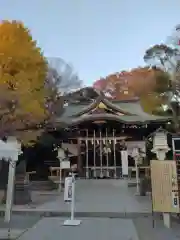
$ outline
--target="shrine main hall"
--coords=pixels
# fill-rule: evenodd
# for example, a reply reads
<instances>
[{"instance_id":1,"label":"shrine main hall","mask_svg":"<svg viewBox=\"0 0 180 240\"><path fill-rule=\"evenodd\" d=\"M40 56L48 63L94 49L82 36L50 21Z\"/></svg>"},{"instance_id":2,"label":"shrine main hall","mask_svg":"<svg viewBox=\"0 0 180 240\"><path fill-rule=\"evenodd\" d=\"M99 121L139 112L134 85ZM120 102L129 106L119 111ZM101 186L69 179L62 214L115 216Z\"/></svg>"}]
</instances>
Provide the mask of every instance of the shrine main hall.
<instances>
[{"instance_id":1,"label":"shrine main hall","mask_svg":"<svg viewBox=\"0 0 180 240\"><path fill-rule=\"evenodd\" d=\"M122 175L122 151L127 150L129 165L134 165L133 153L134 148L138 149L142 164L147 160L146 137L160 127L165 127L170 118L163 116L159 116L151 115L143 111L139 99L124 100L120 101L109 99L102 93L90 88L85 88L69 95L64 101L64 107L63 112L60 117L56 120L56 130L54 130L54 134L60 137L58 141L62 143L62 147L68 151L71 164L76 164L80 175L86 178L98 177L102 178L106 177L117 178ZM65 137L62 137L62 132L66 132ZM61 126L65 126L63 130Z\"/></svg>"}]
</instances>

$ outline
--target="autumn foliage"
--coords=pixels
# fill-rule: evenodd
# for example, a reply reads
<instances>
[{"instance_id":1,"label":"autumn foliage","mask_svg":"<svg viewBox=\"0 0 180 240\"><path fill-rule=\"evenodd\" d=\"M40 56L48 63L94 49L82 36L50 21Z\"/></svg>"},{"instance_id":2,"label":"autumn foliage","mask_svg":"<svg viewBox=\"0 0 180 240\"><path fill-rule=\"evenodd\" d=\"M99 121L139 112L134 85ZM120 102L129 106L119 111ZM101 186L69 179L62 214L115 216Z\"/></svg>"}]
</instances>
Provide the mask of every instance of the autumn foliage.
<instances>
[{"instance_id":1,"label":"autumn foliage","mask_svg":"<svg viewBox=\"0 0 180 240\"><path fill-rule=\"evenodd\" d=\"M21 129L30 129L30 127L44 121L47 117L48 113L46 109L46 96L48 96L48 92L44 85L47 72L47 63L40 48L37 47L36 41L34 41L28 29L21 22L13 21L3 21L0 25L0 118L1 120L0 137L7 134L11 135L12 134L21 135L21 139L25 134L26 138L34 138L34 134L32 134L31 130L27 131L18 131Z\"/></svg>"},{"instance_id":2,"label":"autumn foliage","mask_svg":"<svg viewBox=\"0 0 180 240\"><path fill-rule=\"evenodd\" d=\"M103 79L101 79L95 82L93 86L97 89L102 91L108 96L114 99L119 100L128 100L135 99L139 98L145 111L152 112L158 105L162 103L162 99L157 96L157 94L153 93L152 95L152 93L156 85L156 75L161 72L163 72L159 69L155 69L147 67L143 67L141 68L137 68L133 69L130 71L123 71L118 73L112 74Z\"/></svg>"}]
</instances>

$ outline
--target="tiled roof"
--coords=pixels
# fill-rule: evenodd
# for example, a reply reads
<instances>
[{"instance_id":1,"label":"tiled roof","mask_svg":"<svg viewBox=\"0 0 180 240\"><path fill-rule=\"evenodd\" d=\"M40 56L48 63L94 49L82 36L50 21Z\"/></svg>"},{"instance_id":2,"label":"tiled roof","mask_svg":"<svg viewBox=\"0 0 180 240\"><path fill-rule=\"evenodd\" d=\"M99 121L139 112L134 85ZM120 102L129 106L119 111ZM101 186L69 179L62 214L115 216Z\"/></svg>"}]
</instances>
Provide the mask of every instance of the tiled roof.
<instances>
[{"instance_id":1,"label":"tiled roof","mask_svg":"<svg viewBox=\"0 0 180 240\"><path fill-rule=\"evenodd\" d=\"M68 124L74 124L79 122L98 119L102 118L102 119L106 118L107 119L115 120L126 123L145 123L157 121L166 121L171 118L170 117L158 116L148 114L144 112L141 106L139 101L123 101L119 102L109 102L110 105L115 107L115 109L119 109L120 112L126 112L130 114L119 115L107 114L108 113L101 114L97 114L87 115L77 116L79 113L86 112L86 109L89 109L90 104L69 104L67 107L66 105L64 113L58 120L57 118L57 122L64 122ZM106 103L108 103L106 99Z\"/></svg>"}]
</instances>

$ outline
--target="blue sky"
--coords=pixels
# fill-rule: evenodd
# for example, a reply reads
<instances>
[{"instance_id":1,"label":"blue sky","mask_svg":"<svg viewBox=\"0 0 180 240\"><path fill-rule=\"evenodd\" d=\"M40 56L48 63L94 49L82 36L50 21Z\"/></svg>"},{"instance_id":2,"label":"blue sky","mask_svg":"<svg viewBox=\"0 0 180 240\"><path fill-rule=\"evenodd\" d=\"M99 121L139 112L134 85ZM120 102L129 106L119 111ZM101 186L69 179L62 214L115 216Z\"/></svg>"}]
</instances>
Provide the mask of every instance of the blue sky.
<instances>
[{"instance_id":1,"label":"blue sky","mask_svg":"<svg viewBox=\"0 0 180 240\"><path fill-rule=\"evenodd\" d=\"M120 0L33 0L29 1L25 0L1 0L0 15L1 19L14 19L21 20L31 29L33 36L44 51L45 55L49 57L59 57L72 64L82 80L89 86L92 82L111 73L123 70L126 70L143 65L143 55L146 49L151 45L163 42L171 32L174 26L180 23L180 1L178 0Z\"/></svg>"}]
</instances>

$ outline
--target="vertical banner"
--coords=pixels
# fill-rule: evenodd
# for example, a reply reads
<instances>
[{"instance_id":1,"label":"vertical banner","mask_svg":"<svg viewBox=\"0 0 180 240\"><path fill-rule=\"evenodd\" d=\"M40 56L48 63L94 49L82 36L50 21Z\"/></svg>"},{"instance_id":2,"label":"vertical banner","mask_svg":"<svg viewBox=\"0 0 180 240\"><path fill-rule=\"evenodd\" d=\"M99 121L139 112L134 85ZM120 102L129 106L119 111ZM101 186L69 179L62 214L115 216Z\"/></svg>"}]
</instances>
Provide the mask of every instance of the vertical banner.
<instances>
[{"instance_id":1,"label":"vertical banner","mask_svg":"<svg viewBox=\"0 0 180 240\"><path fill-rule=\"evenodd\" d=\"M68 176L70 177L66 177L65 179L65 183L64 196L64 201L67 202L71 202L72 198L72 177Z\"/></svg>"},{"instance_id":2,"label":"vertical banner","mask_svg":"<svg viewBox=\"0 0 180 240\"><path fill-rule=\"evenodd\" d=\"M121 155L122 169L122 175L128 175L128 155L127 151L121 151Z\"/></svg>"}]
</instances>

